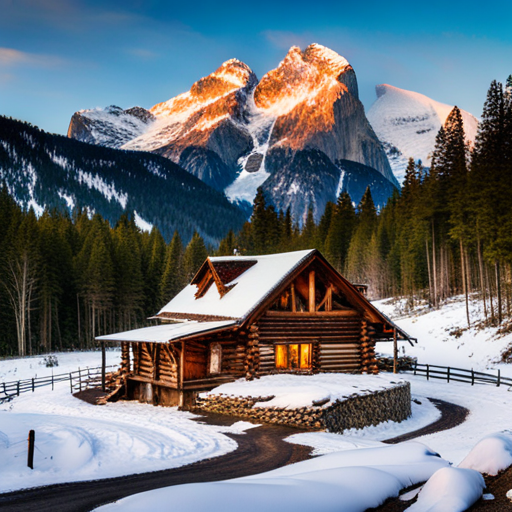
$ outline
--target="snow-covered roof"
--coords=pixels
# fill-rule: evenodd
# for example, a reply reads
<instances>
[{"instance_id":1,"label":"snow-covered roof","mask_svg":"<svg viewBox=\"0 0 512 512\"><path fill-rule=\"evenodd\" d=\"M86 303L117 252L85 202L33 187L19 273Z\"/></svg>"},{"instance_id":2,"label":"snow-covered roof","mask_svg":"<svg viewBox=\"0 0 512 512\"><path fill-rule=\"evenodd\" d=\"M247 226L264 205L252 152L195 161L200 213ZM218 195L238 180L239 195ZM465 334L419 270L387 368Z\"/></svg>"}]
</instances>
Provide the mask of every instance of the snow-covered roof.
<instances>
[{"instance_id":1,"label":"snow-covered roof","mask_svg":"<svg viewBox=\"0 0 512 512\"><path fill-rule=\"evenodd\" d=\"M171 313L221 317L235 319L244 319L270 294L281 284L283 280L299 266L302 262L313 254L315 249L278 254L258 256L217 257L208 258L214 266L226 262L256 262L227 284L230 291L221 295L217 286L210 286L202 296L196 298L198 287L194 284L189 284L165 306L159 311L158 316L167 316L172 317Z\"/></svg>"},{"instance_id":2,"label":"snow-covered roof","mask_svg":"<svg viewBox=\"0 0 512 512\"><path fill-rule=\"evenodd\" d=\"M191 321L170 324L166 324L138 329L107 335L96 337L97 340L104 341L125 341L163 343L197 334L226 329L237 323L229 320L227 321L197 322Z\"/></svg>"}]
</instances>

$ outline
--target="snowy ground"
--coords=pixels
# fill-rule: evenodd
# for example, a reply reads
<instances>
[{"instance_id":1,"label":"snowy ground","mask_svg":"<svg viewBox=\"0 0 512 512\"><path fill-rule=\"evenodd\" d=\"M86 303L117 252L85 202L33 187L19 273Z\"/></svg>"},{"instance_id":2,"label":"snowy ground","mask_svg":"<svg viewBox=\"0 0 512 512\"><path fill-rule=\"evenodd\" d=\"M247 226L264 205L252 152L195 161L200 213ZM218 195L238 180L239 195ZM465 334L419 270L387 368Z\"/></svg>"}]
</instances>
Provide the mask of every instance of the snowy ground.
<instances>
[{"instance_id":1,"label":"snowy ground","mask_svg":"<svg viewBox=\"0 0 512 512\"><path fill-rule=\"evenodd\" d=\"M495 371L499 368L504 376L512 377L512 365L500 363L501 355L512 343L512 332L504 335L498 333L498 329L490 327L483 329L476 327L467 328L465 303L462 297L456 297L437 310L429 310L424 306L418 306L411 312L404 312L404 301L383 300L374 302L375 306L393 320L411 336L418 339L418 343L413 348L406 342L401 342L400 354L404 350L407 355L417 357L419 363L430 364L483 371L488 370ZM483 318L482 302L473 298L470 302L470 318L474 324ZM393 348L392 343L377 343L377 352L391 356Z\"/></svg>"},{"instance_id":2,"label":"snowy ground","mask_svg":"<svg viewBox=\"0 0 512 512\"><path fill-rule=\"evenodd\" d=\"M189 510L215 512L215 496L225 512L238 511L242 502L245 510L281 510L293 507L297 510L349 510L355 512L376 505L413 483L435 475L425 487L411 512L424 512L441 498L438 510L462 510L482 492L479 470L506 466L512 459L512 388L426 380L420 376L400 375L411 382L412 395L422 404L413 403L413 417L400 424L390 422L341 435L322 432L293 435L288 441L313 446L318 458L262 475L213 484L185 485L138 495L108 506L103 510L144 511L150 508L156 512L174 500L183 512ZM189 413L136 403L118 403L97 407L81 402L70 395L67 383L62 383L53 393L46 387L27 393L0 407L0 492L43 484L99 478L174 467L228 452L236 447L236 443L222 434L227 429L198 424ZM377 304L411 335L418 338L419 344L414 349L405 344L406 353L416 356L420 362L480 369L497 368L494 362L512 341L511 335L498 336L495 329L463 330L458 337L449 333L466 328L464 302L459 300L426 314L404 315L388 303ZM384 446L381 441L425 426L439 417L437 409L428 401L428 397L438 398L464 406L471 411L467 421L454 429L429 435L396 447ZM41 357L0 361L0 382L51 374L51 370L39 364ZM58 354L60 365L52 370L57 373L99 365L100 353ZM35 470L26 469L26 441L29 428L36 431ZM300 393L310 401L324 395L337 396L331 387L318 383ZM459 494L456 507L447 508L454 491ZM294 403L297 397L284 394L278 400ZM120 353L110 352L108 363L116 363ZM512 376L511 365L501 365L502 373ZM378 351L390 353L391 344L381 344ZM245 430L247 423L233 425L232 431ZM268 395L261 378L258 395ZM479 305L472 302L472 318L476 317ZM383 374L378 378L392 380L397 377ZM311 503L308 496L316 496L318 501ZM448 467L462 462L461 468ZM365 482L364 489L356 482Z\"/></svg>"},{"instance_id":3,"label":"snowy ground","mask_svg":"<svg viewBox=\"0 0 512 512\"><path fill-rule=\"evenodd\" d=\"M214 395L224 395L238 397L265 397L274 396L272 400L255 403L256 407L265 408L270 408L274 407L292 409L312 406L314 402L328 400L325 406L331 405L337 400L341 401L349 397L357 395L366 395L376 391L383 390L394 387L403 380L399 377L391 374L369 375L328 374L308 375L300 375L282 374L265 376L252 381L242 379L219 386L210 392L204 393L203 396Z\"/></svg>"},{"instance_id":4,"label":"snowy ground","mask_svg":"<svg viewBox=\"0 0 512 512\"><path fill-rule=\"evenodd\" d=\"M103 406L93 406L75 398L70 394L68 382L56 384L54 392L50 387L39 388L0 406L0 492L48 484L120 476L127 474L176 467L203 459L220 455L236 449L236 443L221 433L227 431L237 432L253 426L240 422L229 429L198 424L191 419L194 415L174 409L129 402L120 402ZM0 361L0 382L51 375L52 369L40 364L44 360L44 356ZM73 371L82 368L98 366L101 362L101 352L77 352L73 353L58 353L59 366L53 369L55 374ZM26 468L28 431L35 429L35 442L34 471ZM120 351L107 351L107 364L119 363Z\"/></svg>"},{"instance_id":5,"label":"snowy ground","mask_svg":"<svg viewBox=\"0 0 512 512\"><path fill-rule=\"evenodd\" d=\"M103 512L141 512L150 508L155 512L166 512L168 502L183 512L239 512L242 503L245 512L293 510L300 512L314 510L345 512L362 512L368 508L377 506L390 497L397 496L400 490L422 481L429 480L419 493L417 502L409 508L410 512L425 512L432 510L462 512L481 496L484 488L483 478L478 471L504 469L512 460L512 392L502 388L454 383L430 382L418 377L408 375L415 398L422 402L422 406L414 404L413 419L399 425L390 423L357 431L353 430L343 435L324 433L297 434L287 440L291 442L312 446L319 457L255 476L214 483L180 485L135 495L98 509ZM467 421L454 429L422 437L414 441L391 446L383 444L379 440L421 427L425 420L429 424L436 415L426 397L436 397L462 405L470 409L471 413ZM450 466L459 464L464 458L460 468Z\"/></svg>"},{"instance_id":6,"label":"snowy ground","mask_svg":"<svg viewBox=\"0 0 512 512\"><path fill-rule=\"evenodd\" d=\"M46 367L45 360L48 356L42 355L20 358L0 359L0 382L8 382L39 377L43 377L67 373L80 369L101 367L101 351L79 351L74 352L53 353L59 364L52 368ZM119 365L121 353L119 349L106 350L106 365Z\"/></svg>"}]
</instances>

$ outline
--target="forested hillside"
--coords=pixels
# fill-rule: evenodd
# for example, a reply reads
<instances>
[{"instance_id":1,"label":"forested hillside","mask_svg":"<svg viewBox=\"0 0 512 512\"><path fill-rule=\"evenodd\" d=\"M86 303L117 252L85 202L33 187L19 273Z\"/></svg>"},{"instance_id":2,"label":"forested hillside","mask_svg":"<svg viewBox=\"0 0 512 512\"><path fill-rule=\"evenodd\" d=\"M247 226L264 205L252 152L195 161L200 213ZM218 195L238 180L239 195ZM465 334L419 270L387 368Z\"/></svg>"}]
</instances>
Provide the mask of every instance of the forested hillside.
<instances>
[{"instance_id":1,"label":"forested hillside","mask_svg":"<svg viewBox=\"0 0 512 512\"><path fill-rule=\"evenodd\" d=\"M123 215L113 228L98 213L91 217L83 211L75 212L72 218L68 213L55 210L44 212L38 219L32 209L24 212L3 186L0 194L0 355L29 354L54 350L87 348L93 346L96 335L148 325L147 317L156 313L178 290L182 288L206 258L207 252L202 238L196 232L185 249L177 231L170 244L166 243L161 233L155 228L150 233L141 231L127 215Z\"/></svg>"},{"instance_id":2,"label":"forested hillside","mask_svg":"<svg viewBox=\"0 0 512 512\"><path fill-rule=\"evenodd\" d=\"M243 213L228 201L222 193L214 190L168 159L153 154L107 148L84 143L61 136L46 133L32 125L0 116L0 179L19 203L26 208L32 206L40 213L44 208L70 211L75 207L88 209L115 224L124 211L134 211L147 222L159 228L166 240L170 240L175 230L179 231L184 240L189 241L195 229L210 243L216 244L230 229L238 229L245 219Z\"/></svg>"},{"instance_id":3,"label":"forested hillside","mask_svg":"<svg viewBox=\"0 0 512 512\"><path fill-rule=\"evenodd\" d=\"M477 293L483 303L486 322L496 325L511 317L512 303L512 80L510 76L505 89L497 82L491 83L474 149L465 145L462 118L456 106L437 136L431 167L427 170L410 159L401 195L397 192L380 212L376 210L369 188L356 208L347 193L342 192L336 204L328 203L320 222L316 225L311 208L302 229L292 222L290 211L280 213L268 202L262 189L258 190L251 219L236 233L231 229L214 254L263 254L317 247L341 273L353 282L368 284L371 298L404 295L412 302L417 298L427 299L432 307L439 307L443 300L455 294ZM162 234L155 228L149 233L140 231L132 218L124 213L113 227L103 217L76 210L72 217L64 211L45 211L38 219L33 210L23 210L3 186L0 197L0 354L29 353L65 348L82 348L92 346L95 335L142 326L190 280L208 254L203 239L196 232L185 249L177 232L167 245Z\"/></svg>"},{"instance_id":4,"label":"forested hillside","mask_svg":"<svg viewBox=\"0 0 512 512\"><path fill-rule=\"evenodd\" d=\"M253 254L316 247L322 251L333 265L351 281L368 284L372 298L402 295L427 298L433 307L438 307L442 300L455 294L478 292L483 302L486 320L500 324L505 316L510 317L512 305L512 75L505 86L495 81L490 86L474 148L465 145L462 117L457 106L453 109L437 136L430 170L410 160L401 194L396 193L381 211L377 212L368 189L356 209L347 194L342 193L335 204L329 203L321 220L316 226L311 212L302 232L293 227L289 214L282 214L267 204L261 189L256 199L252 218L235 238L231 232L220 245L227 253L236 247L244 254Z\"/></svg>"}]
</instances>

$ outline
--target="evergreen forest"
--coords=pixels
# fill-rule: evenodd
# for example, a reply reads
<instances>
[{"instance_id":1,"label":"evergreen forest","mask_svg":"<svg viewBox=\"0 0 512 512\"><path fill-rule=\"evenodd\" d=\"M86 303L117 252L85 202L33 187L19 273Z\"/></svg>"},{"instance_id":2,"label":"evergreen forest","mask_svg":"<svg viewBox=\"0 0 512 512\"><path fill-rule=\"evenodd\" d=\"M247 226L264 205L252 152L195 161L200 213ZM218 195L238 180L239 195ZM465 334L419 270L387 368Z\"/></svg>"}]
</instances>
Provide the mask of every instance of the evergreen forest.
<instances>
[{"instance_id":1,"label":"evergreen forest","mask_svg":"<svg viewBox=\"0 0 512 512\"><path fill-rule=\"evenodd\" d=\"M310 248L318 248L335 268L352 282L368 284L370 299L398 296L408 297L411 306L416 299L427 300L432 307L438 307L447 297L464 294L468 305L469 294L477 293L483 303L484 323L499 324L505 317L510 319L512 306L512 75L504 86L496 81L490 84L474 148L469 147L465 140L461 111L455 106L437 135L430 168L410 158L401 192L396 192L381 211L377 211L369 188L356 207L347 193L342 193L335 204L329 202L319 223L315 224L311 208L301 231L293 222L289 212L279 212L267 201L262 190L258 191L251 219L236 236L231 231L219 246L219 253L230 254L235 248L243 254L261 254ZM468 325L472 321L467 307Z\"/></svg>"},{"instance_id":2,"label":"evergreen forest","mask_svg":"<svg viewBox=\"0 0 512 512\"><path fill-rule=\"evenodd\" d=\"M356 206L347 193L342 193L336 203L328 203L320 221L315 223L312 207L301 229L288 212L279 212L268 202L262 189L258 189L251 218L239 231L230 230L216 249L208 247L196 231L185 244L177 230L168 244L157 227L145 233L138 228L131 213L123 212L115 223L95 214L77 208L72 215L61 209L46 210L38 217L32 209L22 208L3 185L0 195L0 355L23 355L58 350L91 348L97 335L140 327L187 284L208 255L263 254L318 248L336 269L352 282L368 284L370 298L404 296L413 304L416 299L426 300L434 309L452 295L476 296L482 301L485 316L484 323L497 325L511 318L512 302L512 75L505 86L495 81L490 85L474 147L470 148L465 142L463 122L458 107L453 109L437 136L430 169L410 159L402 191L394 194L385 207L377 211L369 188ZM468 324L477 320L470 317L468 308Z\"/></svg>"}]
</instances>

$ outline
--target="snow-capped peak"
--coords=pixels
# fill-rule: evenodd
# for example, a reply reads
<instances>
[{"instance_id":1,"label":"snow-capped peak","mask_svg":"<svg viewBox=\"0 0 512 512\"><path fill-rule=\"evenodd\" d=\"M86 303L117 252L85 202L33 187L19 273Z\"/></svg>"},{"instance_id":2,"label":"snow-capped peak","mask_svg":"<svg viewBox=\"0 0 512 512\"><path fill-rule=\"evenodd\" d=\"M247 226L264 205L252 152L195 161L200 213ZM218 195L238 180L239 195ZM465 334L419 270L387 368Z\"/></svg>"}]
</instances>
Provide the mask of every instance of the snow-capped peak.
<instances>
[{"instance_id":1,"label":"snow-capped peak","mask_svg":"<svg viewBox=\"0 0 512 512\"><path fill-rule=\"evenodd\" d=\"M267 73L262 79L256 89L255 98L256 105L270 114L276 116L286 115L302 103L313 105L326 100L332 105L336 98L348 91L347 87L337 79L340 75L350 67L348 61L331 50L315 43L309 46L302 52L298 46L292 46L277 68Z\"/></svg>"},{"instance_id":2,"label":"snow-capped peak","mask_svg":"<svg viewBox=\"0 0 512 512\"><path fill-rule=\"evenodd\" d=\"M326 47L316 43L314 43L306 48L305 52L305 56L310 58L312 57L317 60L321 61L329 65L334 72L338 72L338 74L342 72L350 65L348 61L343 57L334 51Z\"/></svg>"},{"instance_id":3,"label":"snow-capped peak","mask_svg":"<svg viewBox=\"0 0 512 512\"><path fill-rule=\"evenodd\" d=\"M438 102L422 94L402 89L386 84L376 85L377 99L368 112L367 117L380 140L384 145L393 170L398 180L402 182L408 158L413 157L416 161L421 159L424 165L429 166L431 156L435 143L435 138L440 128L445 122L453 106ZM478 119L468 112L461 110L466 139L470 144L474 142L478 126Z\"/></svg>"}]
</instances>

